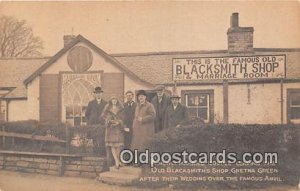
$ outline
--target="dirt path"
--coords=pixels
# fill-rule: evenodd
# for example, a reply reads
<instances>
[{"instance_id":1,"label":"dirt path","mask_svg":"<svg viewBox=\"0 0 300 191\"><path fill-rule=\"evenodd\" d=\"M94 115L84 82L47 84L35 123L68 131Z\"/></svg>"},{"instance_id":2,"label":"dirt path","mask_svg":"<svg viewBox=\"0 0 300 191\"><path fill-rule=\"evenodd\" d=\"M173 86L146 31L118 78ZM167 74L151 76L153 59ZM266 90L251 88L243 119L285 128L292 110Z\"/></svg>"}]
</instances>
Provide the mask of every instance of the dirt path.
<instances>
[{"instance_id":1,"label":"dirt path","mask_svg":"<svg viewBox=\"0 0 300 191\"><path fill-rule=\"evenodd\" d=\"M0 191L114 191L118 190L129 191L154 191L154 189L143 189L139 188L131 187L123 187L103 184L91 179L78 178L72 177L61 177L44 175L5 171L0 171ZM264 189L264 191L299 191L292 187L281 187L277 188ZM155 189L157 191L167 190L172 191L168 187L163 189ZM245 191L263 191L261 190L242 190ZM199 191L213 191L204 189L206 190L199 189Z\"/></svg>"},{"instance_id":2,"label":"dirt path","mask_svg":"<svg viewBox=\"0 0 300 191\"><path fill-rule=\"evenodd\" d=\"M140 190L134 188L126 187L122 187L103 184L96 181L92 179L88 179L71 177L60 177L44 175L36 174L32 174L16 172L4 171L0 171L0 185L1 191L103 191L108 191L123 190L127 191L132 190Z\"/></svg>"}]
</instances>

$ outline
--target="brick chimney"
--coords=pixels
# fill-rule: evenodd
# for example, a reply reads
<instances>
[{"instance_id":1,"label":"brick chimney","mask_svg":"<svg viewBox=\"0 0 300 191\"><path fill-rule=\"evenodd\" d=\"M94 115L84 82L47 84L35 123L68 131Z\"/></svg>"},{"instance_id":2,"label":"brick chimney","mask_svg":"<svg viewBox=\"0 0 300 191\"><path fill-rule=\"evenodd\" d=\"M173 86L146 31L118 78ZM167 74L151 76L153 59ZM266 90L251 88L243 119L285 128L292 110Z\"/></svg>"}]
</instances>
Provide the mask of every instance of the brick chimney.
<instances>
[{"instance_id":1,"label":"brick chimney","mask_svg":"<svg viewBox=\"0 0 300 191\"><path fill-rule=\"evenodd\" d=\"M64 43L64 47L66 47L66 45L68 45L71 41L75 39L77 37L74 35L64 35L63 38Z\"/></svg>"},{"instance_id":2,"label":"brick chimney","mask_svg":"<svg viewBox=\"0 0 300 191\"><path fill-rule=\"evenodd\" d=\"M228 52L231 53L246 53L253 52L253 36L254 28L252 27L240 27L239 24L239 13L233 13L230 20L230 27L227 32L228 42Z\"/></svg>"}]
</instances>

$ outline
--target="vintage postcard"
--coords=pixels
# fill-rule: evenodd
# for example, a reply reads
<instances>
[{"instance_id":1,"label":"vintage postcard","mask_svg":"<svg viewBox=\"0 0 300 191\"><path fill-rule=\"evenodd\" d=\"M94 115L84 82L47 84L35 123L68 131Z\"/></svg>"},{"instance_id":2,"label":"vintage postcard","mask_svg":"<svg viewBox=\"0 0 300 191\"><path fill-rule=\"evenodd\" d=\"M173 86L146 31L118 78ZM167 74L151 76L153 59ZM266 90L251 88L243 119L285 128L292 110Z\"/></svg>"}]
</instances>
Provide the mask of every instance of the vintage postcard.
<instances>
[{"instance_id":1,"label":"vintage postcard","mask_svg":"<svg viewBox=\"0 0 300 191\"><path fill-rule=\"evenodd\" d=\"M294 191L300 189L300 1L95 1L0 1L0 191L81 191L112 190L195 190L204 191L225 190Z\"/></svg>"}]
</instances>

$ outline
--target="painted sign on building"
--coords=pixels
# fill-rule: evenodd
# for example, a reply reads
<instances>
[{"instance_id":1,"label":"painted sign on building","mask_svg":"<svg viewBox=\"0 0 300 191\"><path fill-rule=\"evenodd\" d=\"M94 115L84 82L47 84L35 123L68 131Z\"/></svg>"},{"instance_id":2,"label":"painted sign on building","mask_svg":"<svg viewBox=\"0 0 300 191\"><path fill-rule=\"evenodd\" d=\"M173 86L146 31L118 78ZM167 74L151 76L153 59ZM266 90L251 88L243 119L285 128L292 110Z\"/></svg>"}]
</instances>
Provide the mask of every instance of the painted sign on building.
<instances>
[{"instance_id":1,"label":"painted sign on building","mask_svg":"<svg viewBox=\"0 0 300 191\"><path fill-rule=\"evenodd\" d=\"M207 80L234 79L255 79L278 78L285 78L285 71L286 55L263 55L259 56L245 56L211 57L185 58L173 58L173 81L184 81Z\"/></svg>"}]
</instances>

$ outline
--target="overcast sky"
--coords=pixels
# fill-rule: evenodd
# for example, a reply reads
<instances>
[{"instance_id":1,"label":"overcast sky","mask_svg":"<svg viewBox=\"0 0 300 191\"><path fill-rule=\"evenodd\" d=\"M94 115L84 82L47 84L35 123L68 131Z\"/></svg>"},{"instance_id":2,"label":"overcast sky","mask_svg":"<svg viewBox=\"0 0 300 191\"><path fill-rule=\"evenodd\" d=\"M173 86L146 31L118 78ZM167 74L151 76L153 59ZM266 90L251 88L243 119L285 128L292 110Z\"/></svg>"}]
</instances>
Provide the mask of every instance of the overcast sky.
<instances>
[{"instance_id":1,"label":"overcast sky","mask_svg":"<svg viewBox=\"0 0 300 191\"><path fill-rule=\"evenodd\" d=\"M206 50L214 50L227 49L227 37L226 33L230 23L230 15L234 12L240 12L240 26L250 26L254 27L254 47L259 48L300 48L300 7L299 1L279 2L248 2L244 1L234 2L219 2L216 1L212 2L0 2L0 13L7 15L14 16L19 19L25 19L33 27L34 33L42 38L44 42L44 54L48 56L52 56L63 47L63 34L72 34L72 27L74 35L81 34L99 47L108 53L127 53L173 51Z\"/></svg>"}]
</instances>

